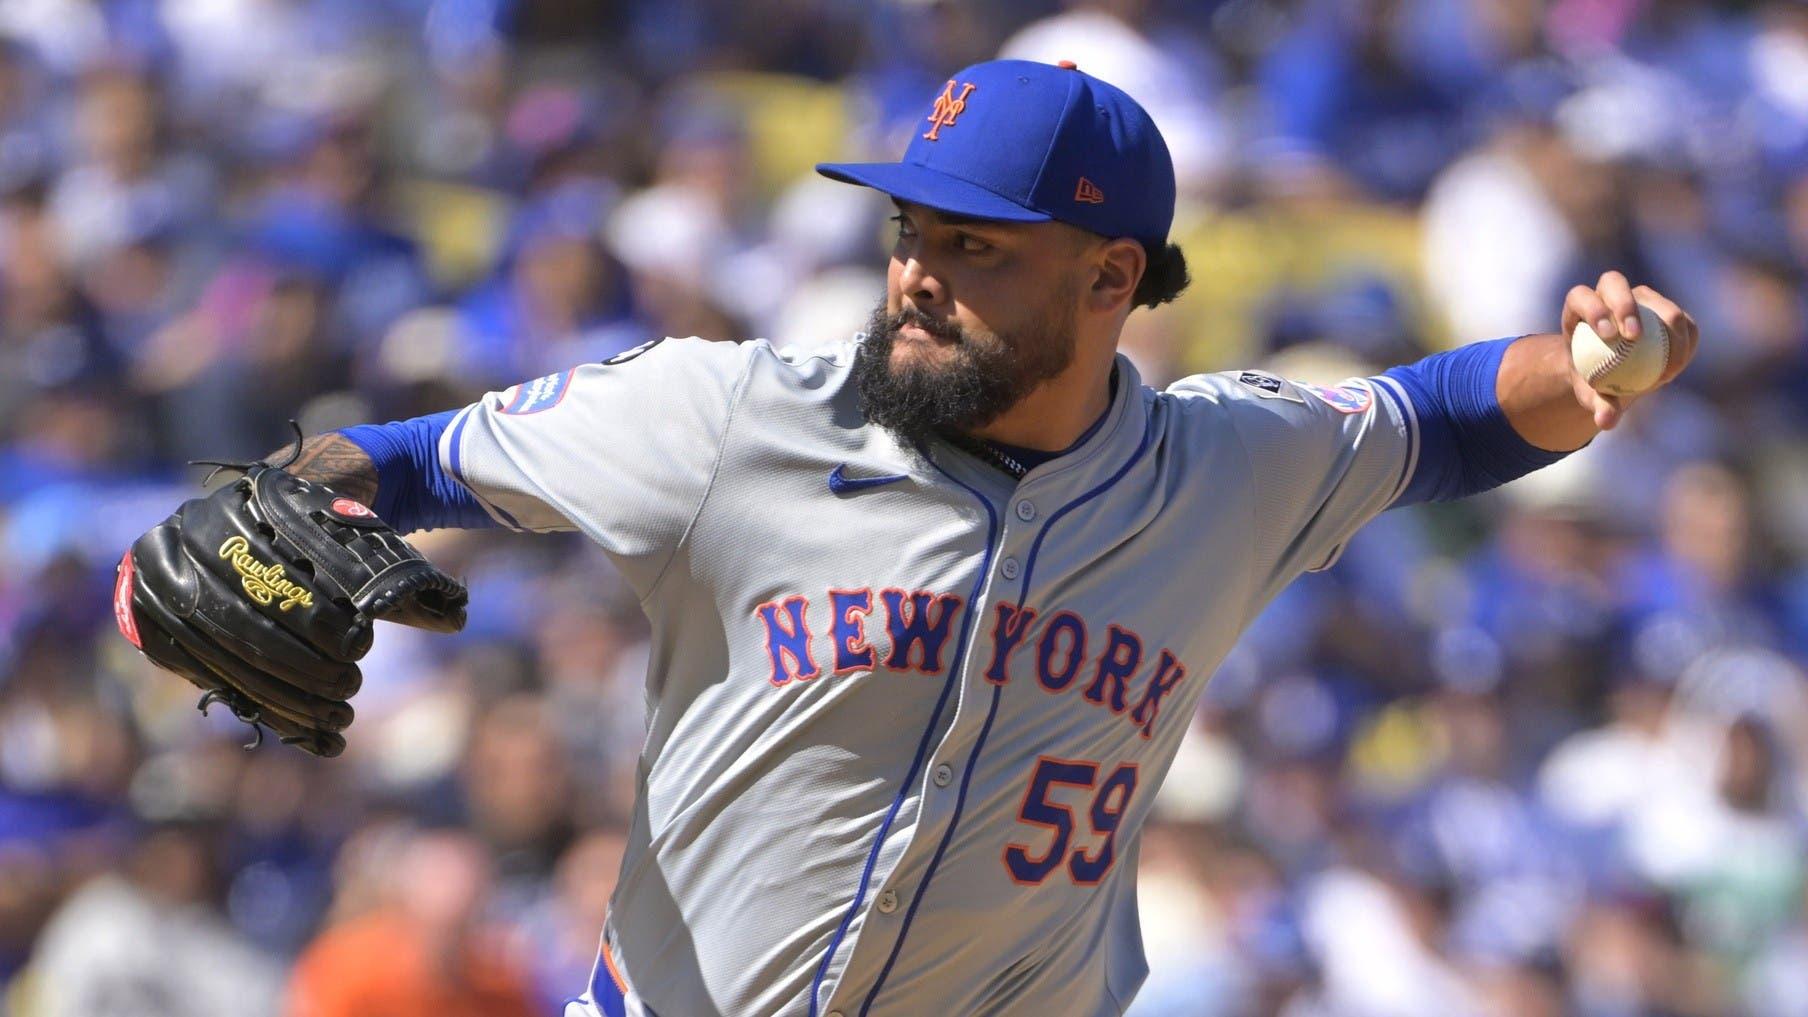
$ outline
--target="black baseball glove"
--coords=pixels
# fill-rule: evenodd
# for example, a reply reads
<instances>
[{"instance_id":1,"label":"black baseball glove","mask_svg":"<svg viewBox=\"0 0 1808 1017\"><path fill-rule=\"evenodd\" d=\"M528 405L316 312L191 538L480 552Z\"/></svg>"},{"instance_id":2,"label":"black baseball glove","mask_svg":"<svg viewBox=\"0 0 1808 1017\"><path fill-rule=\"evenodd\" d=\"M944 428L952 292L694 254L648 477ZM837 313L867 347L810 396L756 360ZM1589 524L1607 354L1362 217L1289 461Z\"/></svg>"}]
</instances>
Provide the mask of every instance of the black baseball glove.
<instances>
[{"instance_id":1,"label":"black baseball glove","mask_svg":"<svg viewBox=\"0 0 1808 1017\"><path fill-rule=\"evenodd\" d=\"M137 540L119 564L114 603L119 630L152 661L204 689L200 709L219 701L258 731L266 725L283 741L325 758L341 754L353 711L348 701L362 684L358 661L370 648L377 618L437 631L454 632L463 627L468 594L460 582L436 568L364 505L261 461L243 466L239 480L180 506L172 516Z\"/></svg>"}]
</instances>

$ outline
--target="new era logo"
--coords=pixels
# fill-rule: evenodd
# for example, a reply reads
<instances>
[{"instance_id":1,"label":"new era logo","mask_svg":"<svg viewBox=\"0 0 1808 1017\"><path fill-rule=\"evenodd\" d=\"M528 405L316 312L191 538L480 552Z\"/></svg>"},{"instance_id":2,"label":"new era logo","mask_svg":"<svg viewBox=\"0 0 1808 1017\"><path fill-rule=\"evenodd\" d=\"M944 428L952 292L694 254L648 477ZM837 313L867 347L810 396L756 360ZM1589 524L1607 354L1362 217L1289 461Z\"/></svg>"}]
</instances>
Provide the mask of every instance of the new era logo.
<instances>
[{"instance_id":1,"label":"new era logo","mask_svg":"<svg viewBox=\"0 0 1808 1017\"><path fill-rule=\"evenodd\" d=\"M1094 183L1084 177L1079 177L1074 199L1077 202L1093 204L1102 204L1105 200L1105 194Z\"/></svg>"},{"instance_id":2,"label":"new era logo","mask_svg":"<svg viewBox=\"0 0 1808 1017\"><path fill-rule=\"evenodd\" d=\"M931 115L928 120L931 125L930 130L923 135L924 139L934 141L939 140L939 131L944 127L951 127L966 107L966 99L976 88L975 84L967 83L962 84L959 94L954 93L956 82L951 78L947 82L943 91L935 100Z\"/></svg>"}]
</instances>

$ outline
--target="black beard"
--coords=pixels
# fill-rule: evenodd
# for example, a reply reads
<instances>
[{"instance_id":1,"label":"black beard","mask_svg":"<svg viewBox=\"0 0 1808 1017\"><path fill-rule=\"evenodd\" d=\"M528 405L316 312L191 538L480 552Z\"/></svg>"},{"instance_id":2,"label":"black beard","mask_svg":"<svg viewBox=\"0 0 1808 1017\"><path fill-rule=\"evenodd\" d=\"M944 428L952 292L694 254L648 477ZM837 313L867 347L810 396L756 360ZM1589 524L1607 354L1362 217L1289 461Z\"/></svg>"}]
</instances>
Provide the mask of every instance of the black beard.
<instances>
[{"instance_id":1,"label":"black beard","mask_svg":"<svg viewBox=\"0 0 1808 1017\"><path fill-rule=\"evenodd\" d=\"M1071 319L1064 328L1046 322L1032 334L977 339L951 323L939 321L909 307L894 316L881 304L870 317L863 340L857 347L852 368L867 420L892 432L907 448L917 448L938 435L966 433L985 426L1014 406L1038 385L1062 373L1073 361L1075 342ZM912 324L939 340L955 343L952 363L931 367L916 362L902 367L893 366L892 355L899 329Z\"/></svg>"}]
</instances>

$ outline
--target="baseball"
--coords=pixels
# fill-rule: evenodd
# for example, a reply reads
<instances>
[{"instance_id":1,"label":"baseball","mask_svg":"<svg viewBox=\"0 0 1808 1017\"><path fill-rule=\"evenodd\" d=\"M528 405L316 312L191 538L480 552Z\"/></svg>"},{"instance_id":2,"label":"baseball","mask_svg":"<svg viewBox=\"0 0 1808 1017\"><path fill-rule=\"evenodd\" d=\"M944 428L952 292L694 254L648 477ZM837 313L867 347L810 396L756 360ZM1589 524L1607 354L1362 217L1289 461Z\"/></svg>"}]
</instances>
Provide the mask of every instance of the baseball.
<instances>
[{"instance_id":1,"label":"baseball","mask_svg":"<svg viewBox=\"0 0 1808 1017\"><path fill-rule=\"evenodd\" d=\"M1669 331L1657 314L1647 307L1639 304L1640 336L1636 341L1617 338L1611 342L1603 340L1587 322L1578 323L1571 337L1572 359L1578 372L1599 393L1618 396L1639 394L1655 387L1669 363L1670 347Z\"/></svg>"}]
</instances>

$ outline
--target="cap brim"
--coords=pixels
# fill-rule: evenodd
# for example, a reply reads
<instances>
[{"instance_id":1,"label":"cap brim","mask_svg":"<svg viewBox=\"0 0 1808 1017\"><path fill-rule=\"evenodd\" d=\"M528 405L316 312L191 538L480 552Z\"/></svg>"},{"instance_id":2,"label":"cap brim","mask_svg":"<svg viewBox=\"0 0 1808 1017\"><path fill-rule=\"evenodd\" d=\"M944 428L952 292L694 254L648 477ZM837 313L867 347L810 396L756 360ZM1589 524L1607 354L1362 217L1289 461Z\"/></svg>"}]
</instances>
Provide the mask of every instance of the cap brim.
<instances>
[{"instance_id":1,"label":"cap brim","mask_svg":"<svg viewBox=\"0 0 1808 1017\"><path fill-rule=\"evenodd\" d=\"M982 219L1018 222L1039 222L1053 220L1051 215L1028 208L979 185L924 166L908 163L823 163L816 166L816 171L831 179L867 186L898 199L945 212Z\"/></svg>"}]
</instances>

